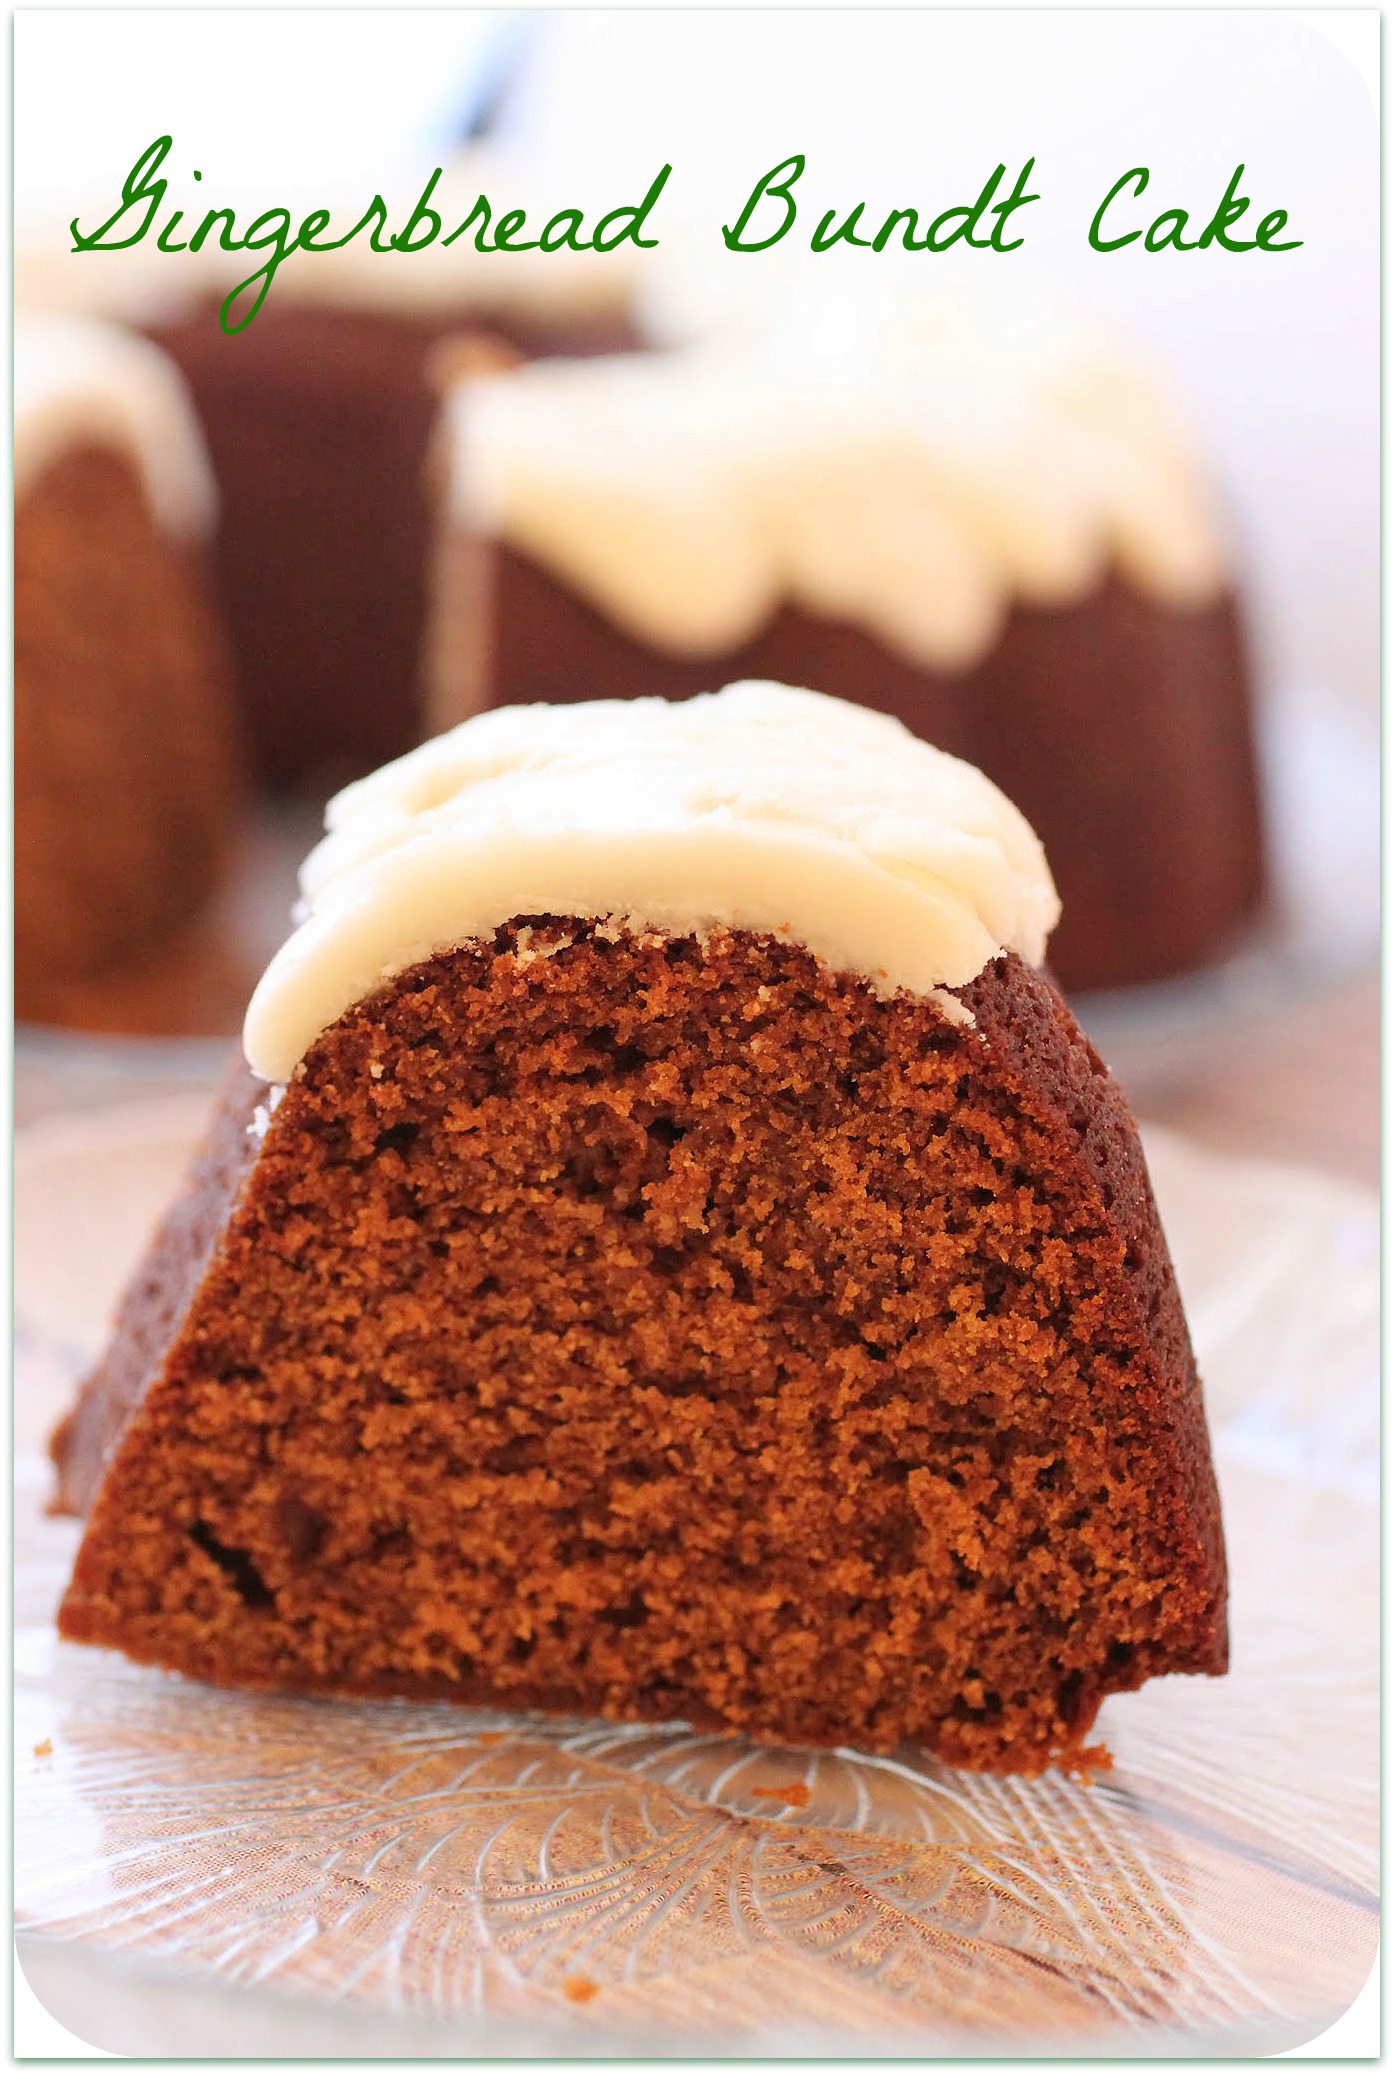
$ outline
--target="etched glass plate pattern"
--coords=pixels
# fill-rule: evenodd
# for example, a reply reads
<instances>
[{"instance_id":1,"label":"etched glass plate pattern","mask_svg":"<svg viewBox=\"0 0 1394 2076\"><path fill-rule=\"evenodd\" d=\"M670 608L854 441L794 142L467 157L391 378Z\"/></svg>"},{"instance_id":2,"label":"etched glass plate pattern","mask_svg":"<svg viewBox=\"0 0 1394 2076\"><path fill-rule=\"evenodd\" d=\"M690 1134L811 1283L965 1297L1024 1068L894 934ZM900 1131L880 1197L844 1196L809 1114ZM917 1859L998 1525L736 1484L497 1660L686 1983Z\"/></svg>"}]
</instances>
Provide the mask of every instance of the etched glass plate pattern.
<instances>
[{"instance_id":1,"label":"etched glass plate pattern","mask_svg":"<svg viewBox=\"0 0 1394 2076\"><path fill-rule=\"evenodd\" d=\"M16 1902L26 1968L57 2015L86 2038L95 1983L113 2012L122 1987L139 2039L188 2047L211 2025L228 2052L377 2053L559 2052L776 2053L1264 2049L1308 2039L1349 2005L1372 1966L1378 1925L1377 1283L1373 1202L1322 1178L1223 1162L1157 1134L1148 1148L1207 1383L1233 1572L1233 1672L1223 1681L1168 1679L1106 1705L1098 1728L1116 1763L1097 1778L993 1779L944 1768L911 1749L892 1759L757 1746L686 1729L220 1693L57 1642L51 1623L76 1543L76 1524L47 1517L42 1438L99 1338L111 1298L183 1161L200 1112L182 1098L45 1124L21 1136L17 1173L18 1477Z\"/></svg>"}]
</instances>

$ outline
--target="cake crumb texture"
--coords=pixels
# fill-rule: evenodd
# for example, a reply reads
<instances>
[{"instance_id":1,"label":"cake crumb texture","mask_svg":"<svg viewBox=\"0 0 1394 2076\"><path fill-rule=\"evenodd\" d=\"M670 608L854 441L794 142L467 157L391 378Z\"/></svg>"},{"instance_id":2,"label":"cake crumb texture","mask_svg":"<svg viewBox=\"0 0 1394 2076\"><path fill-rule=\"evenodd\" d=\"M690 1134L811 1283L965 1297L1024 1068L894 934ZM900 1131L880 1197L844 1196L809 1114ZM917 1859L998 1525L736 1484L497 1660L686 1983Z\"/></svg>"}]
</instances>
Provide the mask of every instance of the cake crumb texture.
<instances>
[{"instance_id":1,"label":"cake crumb texture","mask_svg":"<svg viewBox=\"0 0 1394 2076\"><path fill-rule=\"evenodd\" d=\"M764 1738L885 1750L911 1740L958 1764L1027 1770L1079 1758L1102 1696L1164 1671L1222 1672L1226 1661L1224 1552L1203 1414L1186 1329L1130 1114L1050 982L1008 954L959 992L975 1023L822 969L802 948L742 932L664 939L535 915L412 968L320 1036L257 1141L245 1131L266 1086L241 1072L228 1085L209 1146L130 1291L111 1349L55 1442L65 1504L90 1513L61 1632L216 1682L429 1697L731 1727Z\"/></svg>"}]
</instances>

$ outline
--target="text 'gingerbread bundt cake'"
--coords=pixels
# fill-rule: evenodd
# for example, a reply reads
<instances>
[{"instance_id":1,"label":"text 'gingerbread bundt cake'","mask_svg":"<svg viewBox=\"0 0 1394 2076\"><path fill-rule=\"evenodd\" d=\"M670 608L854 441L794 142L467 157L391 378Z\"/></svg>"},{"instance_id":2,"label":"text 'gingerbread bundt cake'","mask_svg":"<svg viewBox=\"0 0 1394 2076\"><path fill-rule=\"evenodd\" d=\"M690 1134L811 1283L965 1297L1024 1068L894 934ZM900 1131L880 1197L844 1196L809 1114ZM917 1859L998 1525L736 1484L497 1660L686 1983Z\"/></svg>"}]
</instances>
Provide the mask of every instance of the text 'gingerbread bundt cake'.
<instances>
[{"instance_id":1,"label":"text 'gingerbread bundt cake'","mask_svg":"<svg viewBox=\"0 0 1394 2076\"><path fill-rule=\"evenodd\" d=\"M1102 1698L1161 1672L1225 1670L1225 1559L1202 1405L1185 1323L1130 1113L1040 965L1058 904L1040 846L1019 813L976 771L918 742L893 720L787 687L749 682L703 698L500 710L476 718L340 795L303 873L304 917L263 978L208 1142L126 1297L111 1346L56 1440L63 1503L88 1515L61 1632L211 1681L692 1721L785 1740L889 1749L909 1739L963 1765L1030 1770L1078 1756Z\"/></svg>"}]
</instances>

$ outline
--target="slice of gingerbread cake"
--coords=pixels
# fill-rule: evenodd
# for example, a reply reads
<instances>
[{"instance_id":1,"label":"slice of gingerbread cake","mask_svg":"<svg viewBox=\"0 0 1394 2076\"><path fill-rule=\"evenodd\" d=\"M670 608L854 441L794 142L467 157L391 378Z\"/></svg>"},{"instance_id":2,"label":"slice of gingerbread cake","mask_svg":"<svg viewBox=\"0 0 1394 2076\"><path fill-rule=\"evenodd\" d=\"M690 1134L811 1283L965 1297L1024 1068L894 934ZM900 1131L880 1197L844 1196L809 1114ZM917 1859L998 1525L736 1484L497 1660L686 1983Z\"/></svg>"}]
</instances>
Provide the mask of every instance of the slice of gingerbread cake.
<instances>
[{"instance_id":1,"label":"slice of gingerbread cake","mask_svg":"<svg viewBox=\"0 0 1394 2076\"><path fill-rule=\"evenodd\" d=\"M1199 1383L1131 1114L1041 964L1058 905L1040 843L986 778L882 716L779 684L747 683L678 705L655 700L494 711L442 736L339 796L303 873L303 918L260 982L208 1142L128 1292L109 1348L55 1441L62 1504L87 1516L61 1633L213 1682L668 1719L800 1742L890 1749L908 1740L965 1766L1030 1770L1079 1757L1103 1697L1160 1673L1226 1669L1225 1555Z\"/></svg>"},{"instance_id":2,"label":"slice of gingerbread cake","mask_svg":"<svg viewBox=\"0 0 1394 2076\"><path fill-rule=\"evenodd\" d=\"M30 316L17 319L14 339L15 905L15 1005L19 1017L78 1022L195 918L213 890L226 854L240 771L225 650L211 595L208 563L215 510L213 481L194 415L175 367L148 342L103 322Z\"/></svg>"},{"instance_id":3,"label":"slice of gingerbread cake","mask_svg":"<svg viewBox=\"0 0 1394 2076\"><path fill-rule=\"evenodd\" d=\"M1065 906L1051 961L1069 990L1119 987L1188 972L1235 949L1265 896L1262 833L1244 644L1223 537L1206 474L1159 383L1095 327L1019 298L892 293L878 306L867 291L855 304L805 298L664 353L534 364L455 384L445 413L448 472L434 579L429 708L438 729L486 705L604 697L613 686L678 699L745 676L796 682L894 714L919 736L980 766L1023 810L1046 843Z\"/></svg>"}]
</instances>

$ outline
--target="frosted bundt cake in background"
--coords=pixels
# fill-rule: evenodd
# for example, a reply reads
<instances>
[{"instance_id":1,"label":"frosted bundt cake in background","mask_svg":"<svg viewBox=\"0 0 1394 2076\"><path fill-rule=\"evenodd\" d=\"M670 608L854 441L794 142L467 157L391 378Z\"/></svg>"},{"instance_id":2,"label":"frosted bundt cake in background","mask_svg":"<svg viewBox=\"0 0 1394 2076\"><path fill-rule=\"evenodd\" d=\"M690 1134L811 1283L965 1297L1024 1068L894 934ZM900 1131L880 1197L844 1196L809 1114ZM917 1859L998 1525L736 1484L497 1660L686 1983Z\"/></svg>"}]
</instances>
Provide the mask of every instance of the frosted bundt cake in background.
<instances>
[{"instance_id":1,"label":"frosted bundt cake in background","mask_svg":"<svg viewBox=\"0 0 1394 2076\"><path fill-rule=\"evenodd\" d=\"M176 369L152 345L94 320L19 317L14 336L15 906L15 1007L20 1018L65 1021L117 1013L117 992L146 961L160 958L204 908L225 862L240 773L224 647L207 586L216 497L199 429Z\"/></svg>"},{"instance_id":2,"label":"frosted bundt cake in background","mask_svg":"<svg viewBox=\"0 0 1394 2076\"><path fill-rule=\"evenodd\" d=\"M1234 950L1264 906L1265 878L1247 673L1233 580L1204 473L1157 384L1136 358L1014 276L1011 293L987 297L859 277L855 298L723 252L722 297L677 241L646 251L477 254L469 238L419 251L292 254L253 321L233 339L218 328L218 301L250 270L246 253L91 255L19 265L19 300L102 295L172 352L189 380L221 489L219 571L255 762L267 784L316 794L484 706L606 696L614 685L679 698L748 674L795 681L895 713L920 736L979 763L1042 830L1067 899L1053 964L1071 991L1131 985L1194 970ZM444 225L465 220L478 193L536 195L548 182L485 158L455 164L432 198Z\"/></svg>"},{"instance_id":3,"label":"frosted bundt cake in background","mask_svg":"<svg viewBox=\"0 0 1394 2076\"><path fill-rule=\"evenodd\" d=\"M1077 990L1157 980L1223 955L1259 909L1265 879L1245 658L1230 574L1205 476L1156 385L1091 329L1033 300L895 292L878 301L862 284L855 302L805 296L784 310L755 298L703 337L663 353L537 364L457 382L446 407L447 480L434 578L429 711L438 728L488 705L603 696L616 684L675 699L743 675L783 678L895 713L919 736L980 764L1041 829L1065 898L1065 918L1051 955L1061 982Z\"/></svg>"},{"instance_id":4,"label":"frosted bundt cake in background","mask_svg":"<svg viewBox=\"0 0 1394 2076\"><path fill-rule=\"evenodd\" d=\"M913 739L895 720L777 684L745 684L677 706L651 700L490 712L340 795L303 874L304 916L259 985L206 1148L133 1281L107 1352L55 1442L62 1504L87 1516L61 1633L210 1681L689 1721L782 1740L889 1750L907 1739L966 1766L1029 1770L1080 1758L1102 1697L1163 1672L1225 1670L1225 1561L1206 1427L1188 1335L1131 1115L1040 964L1058 905L1041 848L1021 815L975 770Z\"/></svg>"}]
</instances>

